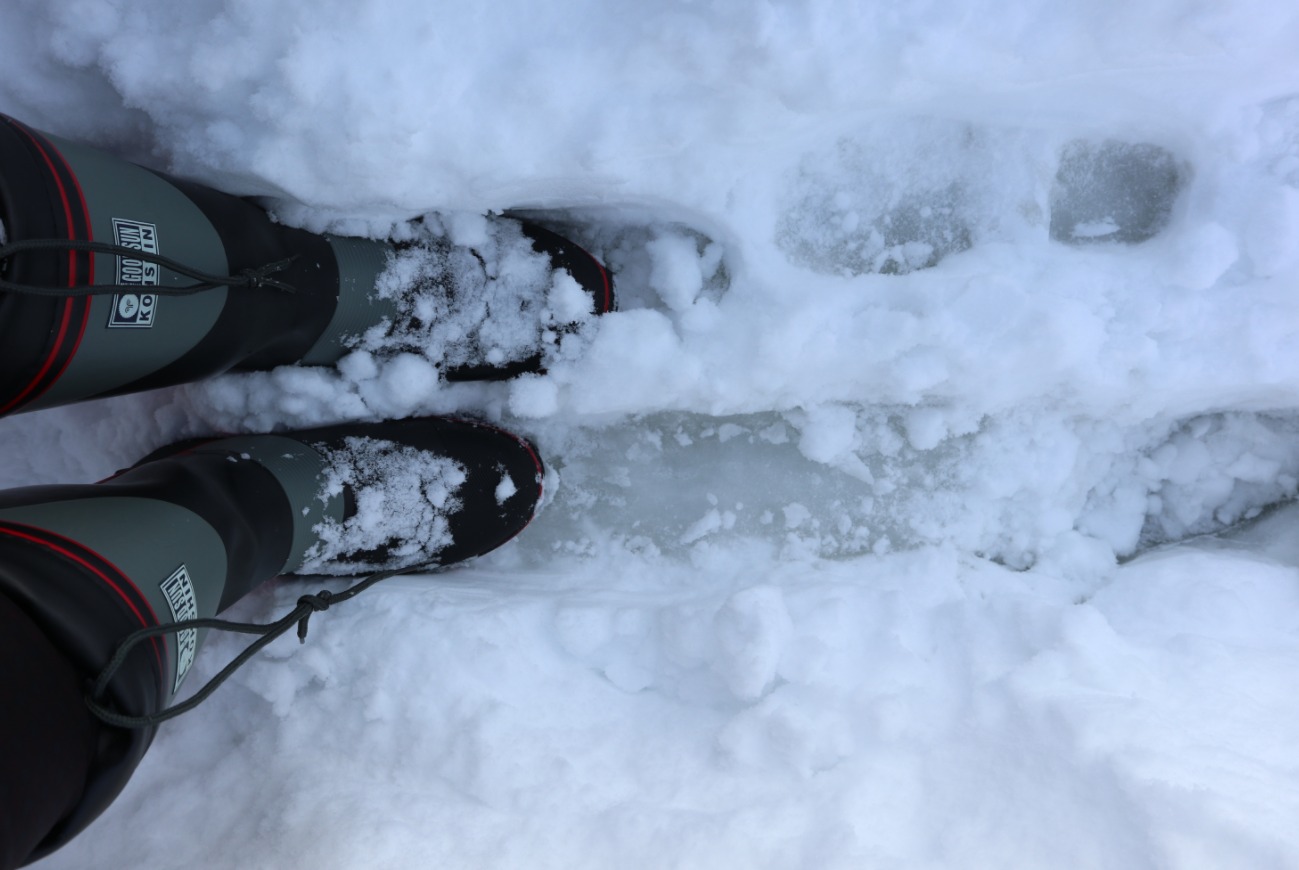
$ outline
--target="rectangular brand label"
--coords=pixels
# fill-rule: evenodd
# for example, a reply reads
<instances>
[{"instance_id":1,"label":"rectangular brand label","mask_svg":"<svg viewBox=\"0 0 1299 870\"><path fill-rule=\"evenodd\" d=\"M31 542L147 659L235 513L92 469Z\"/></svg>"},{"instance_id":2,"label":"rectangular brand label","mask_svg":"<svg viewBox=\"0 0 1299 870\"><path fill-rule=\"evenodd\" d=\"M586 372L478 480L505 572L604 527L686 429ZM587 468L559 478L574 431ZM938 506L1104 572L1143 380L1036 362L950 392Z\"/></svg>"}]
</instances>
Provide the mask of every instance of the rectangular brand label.
<instances>
[{"instance_id":1,"label":"rectangular brand label","mask_svg":"<svg viewBox=\"0 0 1299 870\"><path fill-rule=\"evenodd\" d=\"M157 294L138 293L115 294L108 324L109 328L148 328L152 326L157 306ZM118 218L112 219L116 245L155 255L159 254L158 233L154 224ZM135 258L119 256L117 260L117 284L146 287L160 285L161 268L158 264Z\"/></svg>"},{"instance_id":2,"label":"rectangular brand label","mask_svg":"<svg viewBox=\"0 0 1299 870\"><path fill-rule=\"evenodd\" d=\"M195 591L186 566L183 564L160 584L160 589L169 607L174 623L199 618ZM193 662L197 647L197 629L189 628L176 633L177 660L176 665L176 675L173 694L178 691Z\"/></svg>"}]
</instances>

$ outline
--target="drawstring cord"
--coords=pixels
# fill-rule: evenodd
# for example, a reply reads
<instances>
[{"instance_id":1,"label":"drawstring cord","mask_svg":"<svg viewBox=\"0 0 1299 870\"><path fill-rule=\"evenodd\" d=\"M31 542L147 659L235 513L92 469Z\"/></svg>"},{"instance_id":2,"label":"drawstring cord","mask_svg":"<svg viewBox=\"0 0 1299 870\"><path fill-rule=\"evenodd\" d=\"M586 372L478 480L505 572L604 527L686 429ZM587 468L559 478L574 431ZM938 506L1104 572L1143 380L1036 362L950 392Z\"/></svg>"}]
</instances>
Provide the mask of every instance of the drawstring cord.
<instances>
[{"instance_id":1,"label":"drawstring cord","mask_svg":"<svg viewBox=\"0 0 1299 870\"><path fill-rule=\"evenodd\" d=\"M0 278L0 291L40 296L79 297L128 292L153 294L165 296L185 296L221 287L257 289L266 288L288 293L297 292L289 283L271 277L289 268L296 256L241 271L233 276L207 273L161 255L109 243L84 240L32 239L11 242L0 247L0 262L22 253L55 251L105 254L151 263L198 282L180 287L145 285L100 284L71 287L48 287L17 283Z\"/></svg>"},{"instance_id":2,"label":"drawstring cord","mask_svg":"<svg viewBox=\"0 0 1299 870\"><path fill-rule=\"evenodd\" d=\"M274 622L266 624L236 622L212 618L197 619L165 624L138 630L126 636L119 644L114 654L94 682L85 700L92 714L106 724L127 729L136 729L152 727L190 711L207 698L227 679L257 653L296 625L299 642L305 643L310 616L352 598L381 581L401 574L434 570L436 566L425 563L400 569L376 572L343 591L335 593L325 590L300 597L294 610ZM163 711L143 716L129 716L110 709L102 702L110 684L136 645L153 638L190 629L208 629L259 636L190 698Z\"/></svg>"}]
</instances>

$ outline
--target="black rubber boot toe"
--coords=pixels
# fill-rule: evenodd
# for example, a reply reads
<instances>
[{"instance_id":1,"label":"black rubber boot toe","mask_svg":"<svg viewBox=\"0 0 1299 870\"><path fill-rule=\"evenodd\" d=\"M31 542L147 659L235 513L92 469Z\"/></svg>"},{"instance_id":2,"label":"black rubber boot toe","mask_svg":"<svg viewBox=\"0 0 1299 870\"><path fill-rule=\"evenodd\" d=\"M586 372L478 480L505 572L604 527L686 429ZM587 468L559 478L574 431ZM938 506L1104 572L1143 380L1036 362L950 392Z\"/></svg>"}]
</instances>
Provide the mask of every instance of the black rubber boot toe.
<instances>
[{"instance_id":1,"label":"black rubber boot toe","mask_svg":"<svg viewBox=\"0 0 1299 870\"><path fill-rule=\"evenodd\" d=\"M368 424L352 424L287 434L319 452L324 458L319 499L325 497L341 505L342 517L326 522L295 573L347 574L420 565L449 565L491 552L517 535L530 523L542 498L544 468L535 448L525 439L483 423L465 419L436 417Z\"/></svg>"}]
</instances>

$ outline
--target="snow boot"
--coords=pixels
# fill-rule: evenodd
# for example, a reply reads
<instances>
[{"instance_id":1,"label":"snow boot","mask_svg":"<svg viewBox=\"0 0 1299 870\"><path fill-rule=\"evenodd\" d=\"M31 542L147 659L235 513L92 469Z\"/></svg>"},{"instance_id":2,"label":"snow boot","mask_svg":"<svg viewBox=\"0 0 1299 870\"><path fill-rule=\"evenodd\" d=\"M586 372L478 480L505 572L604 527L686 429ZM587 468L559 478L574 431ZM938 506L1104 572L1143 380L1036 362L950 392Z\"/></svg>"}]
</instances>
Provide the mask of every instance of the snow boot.
<instances>
[{"instance_id":1,"label":"snow boot","mask_svg":"<svg viewBox=\"0 0 1299 870\"><path fill-rule=\"evenodd\" d=\"M86 790L41 845L38 855L47 853L83 828L115 798L150 744L161 716L172 706L207 632L204 627L177 628L134 645L122 643L134 633L167 624L212 617L265 581L280 574L349 574L445 566L491 551L517 534L530 520L540 501L543 469L534 448L523 439L485 424L448 418L427 418L371 424L354 424L280 434L198 439L160 449L129 469L97 484L26 487L0 493L0 599L14 603L86 681L100 675L88 705L102 722ZM300 618L329 605L329 593L320 593Z\"/></svg>"},{"instance_id":2,"label":"snow boot","mask_svg":"<svg viewBox=\"0 0 1299 870\"><path fill-rule=\"evenodd\" d=\"M257 371L288 364L331 365L347 353L353 338L386 321L407 318L421 307L390 293L381 297L374 290L394 255L410 245L316 234L274 223L264 211L249 201L153 171L39 131L0 114L0 414L54 406L85 399L184 383L232 370ZM590 298L590 307L597 316L613 308L612 286L603 267L577 245L537 226L502 218L488 222L521 235L558 270L568 271ZM501 379L537 367L541 358L530 352L518 359L502 359L485 348L486 358L461 360L446 376ZM441 287L451 295L471 295L481 287ZM494 318L510 318L509 310L489 312ZM438 276L454 284L456 274Z\"/></svg>"}]
</instances>

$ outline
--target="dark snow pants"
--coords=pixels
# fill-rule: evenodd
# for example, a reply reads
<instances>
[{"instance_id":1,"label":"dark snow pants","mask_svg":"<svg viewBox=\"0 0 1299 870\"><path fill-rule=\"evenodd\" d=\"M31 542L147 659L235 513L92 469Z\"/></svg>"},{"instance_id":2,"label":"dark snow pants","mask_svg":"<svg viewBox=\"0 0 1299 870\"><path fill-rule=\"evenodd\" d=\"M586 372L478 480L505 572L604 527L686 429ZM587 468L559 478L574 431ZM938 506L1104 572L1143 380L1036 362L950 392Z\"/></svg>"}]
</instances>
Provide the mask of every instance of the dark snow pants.
<instances>
[{"instance_id":1,"label":"dark snow pants","mask_svg":"<svg viewBox=\"0 0 1299 870\"><path fill-rule=\"evenodd\" d=\"M100 728L84 701L85 686L71 664L22 610L0 593L0 870L10 870L23 864L42 841L81 799L92 765Z\"/></svg>"}]
</instances>

